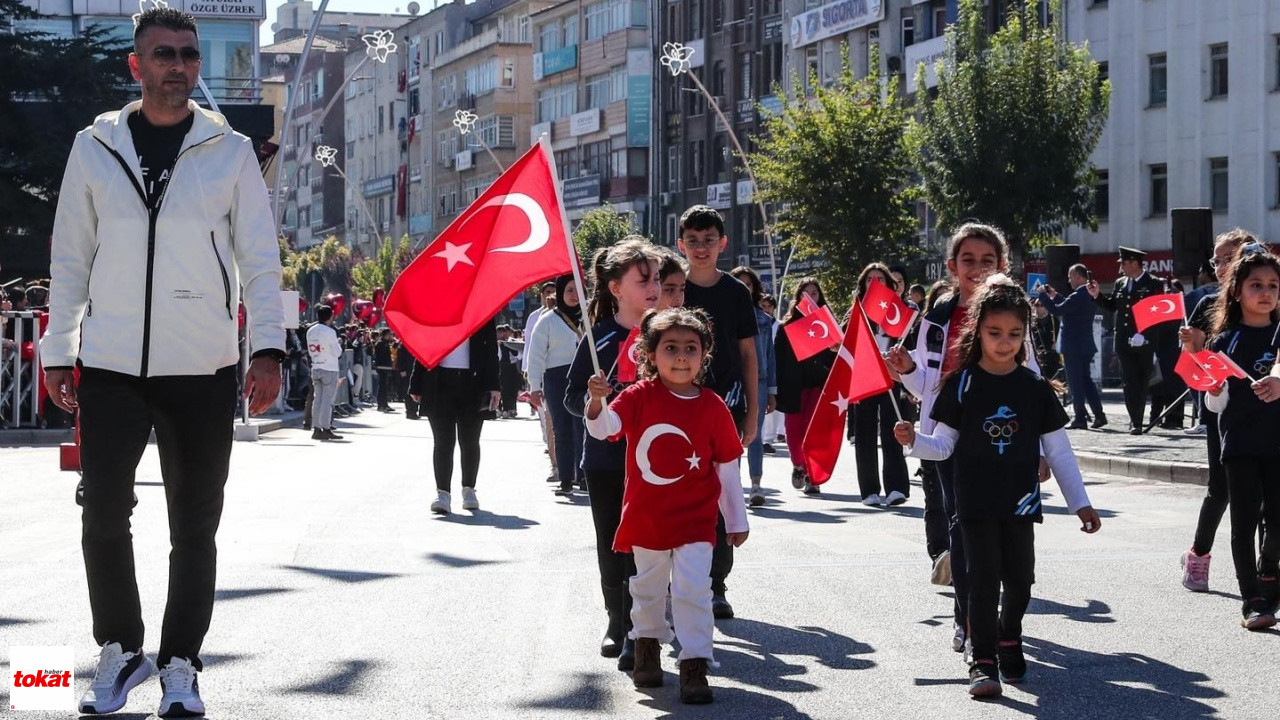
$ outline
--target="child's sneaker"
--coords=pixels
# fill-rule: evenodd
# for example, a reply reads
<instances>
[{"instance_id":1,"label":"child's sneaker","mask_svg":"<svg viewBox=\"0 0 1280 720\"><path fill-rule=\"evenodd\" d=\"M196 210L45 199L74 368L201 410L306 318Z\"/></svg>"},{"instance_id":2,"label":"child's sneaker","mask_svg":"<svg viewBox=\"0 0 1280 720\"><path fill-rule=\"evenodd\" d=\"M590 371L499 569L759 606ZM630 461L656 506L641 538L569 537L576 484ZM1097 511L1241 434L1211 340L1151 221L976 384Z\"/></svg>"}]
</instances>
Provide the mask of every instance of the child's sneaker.
<instances>
[{"instance_id":1,"label":"child's sneaker","mask_svg":"<svg viewBox=\"0 0 1280 720\"><path fill-rule=\"evenodd\" d=\"M793 467L791 482L794 489L803 489L806 483L805 470L800 467Z\"/></svg>"},{"instance_id":2,"label":"child's sneaker","mask_svg":"<svg viewBox=\"0 0 1280 720\"><path fill-rule=\"evenodd\" d=\"M765 505L765 498L760 483L752 483L749 498L749 505L752 507L759 507Z\"/></svg>"},{"instance_id":3,"label":"child's sneaker","mask_svg":"<svg viewBox=\"0 0 1280 720\"><path fill-rule=\"evenodd\" d=\"M462 506L464 510L473 511L479 510L480 506L478 500L475 489L463 486L462 490L463 498Z\"/></svg>"},{"instance_id":4,"label":"child's sneaker","mask_svg":"<svg viewBox=\"0 0 1280 720\"><path fill-rule=\"evenodd\" d=\"M1000 679L1005 683L1014 684L1022 683L1027 671L1027 664L1022 649L1021 640L999 642L997 653Z\"/></svg>"},{"instance_id":5,"label":"child's sneaker","mask_svg":"<svg viewBox=\"0 0 1280 720\"><path fill-rule=\"evenodd\" d=\"M693 658L680 661L680 699L683 704L705 704L713 702L713 693L708 683L707 676L708 661L703 658Z\"/></svg>"},{"instance_id":6,"label":"child's sneaker","mask_svg":"<svg viewBox=\"0 0 1280 720\"><path fill-rule=\"evenodd\" d=\"M1272 604L1261 598L1253 598L1246 603L1241 624L1244 628L1252 631L1263 630L1275 626L1277 622Z\"/></svg>"},{"instance_id":7,"label":"child's sneaker","mask_svg":"<svg viewBox=\"0 0 1280 720\"><path fill-rule=\"evenodd\" d=\"M975 697L993 697L1002 695L1002 688L997 673L997 667L995 662L990 660L975 661L970 665L968 694Z\"/></svg>"},{"instance_id":8,"label":"child's sneaker","mask_svg":"<svg viewBox=\"0 0 1280 720\"><path fill-rule=\"evenodd\" d=\"M664 678L660 660L661 652L661 644L656 638L637 638L635 644L635 661L633 673L633 683L636 688L649 688L662 686Z\"/></svg>"},{"instance_id":9,"label":"child's sneaker","mask_svg":"<svg viewBox=\"0 0 1280 720\"><path fill-rule=\"evenodd\" d=\"M451 511L451 497L449 492L443 491L438 491L437 499L430 504L430 508L431 512L441 515L448 515Z\"/></svg>"},{"instance_id":10,"label":"child's sneaker","mask_svg":"<svg viewBox=\"0 0 1280 720\"><path fill-rule=\"evenodd\" d=\"M802 492L806 495L817 495L821 494L821 490L819 486L811 481L807 474L804 477L802 488Z\"/></svg>"},{"instance_id":11,"label":"child's sneaker","mask_svg":"<svg viewBox=\"0 0 1280 720\"><path fill-rule=\"evenodd\" d=\"M1208 580L1211 555L1200 556L1195 553L1193 549L1188 549L1181 557L1181 565L1183 569L1182 585L1190 591L1201 592L1209 591Z\"/></svg>"}]
</instances>

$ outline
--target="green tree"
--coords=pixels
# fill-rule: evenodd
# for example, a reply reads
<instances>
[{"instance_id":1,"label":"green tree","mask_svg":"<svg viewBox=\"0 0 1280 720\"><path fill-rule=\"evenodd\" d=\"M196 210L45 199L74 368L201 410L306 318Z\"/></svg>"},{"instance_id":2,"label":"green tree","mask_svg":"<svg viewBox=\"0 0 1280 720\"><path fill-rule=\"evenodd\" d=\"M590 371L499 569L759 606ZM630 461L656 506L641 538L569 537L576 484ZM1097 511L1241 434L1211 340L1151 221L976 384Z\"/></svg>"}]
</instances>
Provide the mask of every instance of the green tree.
<instances>
[{"instance_id":1,"label":"green tree","mask_svg":"<svg viewBox=\"0 0 1280 720\"><path fill-rule=\"evenodd\" d=\"M374 257L366 259L354 265L351 270L352 289L356 296L362 299L371 299L375 290L381 288L388 292L395 280L413 258L411 241L408 235L404 235L397 245L389 238L384 239Z\"/></svg>"},{"instance_id":2,"label":"green tree","mask_svg":"<svg viewBox=\"0 0 1280 720\"><path fill-rule=\"evenodd\" d=\"M43 254L39 260L23 257L24 263L47 267L49 239L66 161L76 133L89 124L98 113L122 107L129 100L128 44L112 39L102 27L92 25L78 36L68 38L23 29L20 22L42 18L19 0L0 0L0 89L0 174L0 236L15 237L26 253Z\"/></svg>"},{"instance_id":3,"label":"green tree","mask_svg":"<svg viewBox=\"0 0 1280 720\"><path fill-rule=\"evenodd\" d=\"M637 233L638 223L635 212L619 213L611 204L606 202L600 206L584 213L577 227L573 233L573 240L584 267L588 267L596 250L615 244L628 235Z\"/></svg>"},{"instance_id":4,"label":"green tree","mask_svg":"<svg viewBox=\"0 0 1280 720\"><path fill-rule=\"evenodd\" d=\"M915 228L911 163L903 140L907 121L892 82L886 86L878 72L856 80L847 59L838 81L826 88L811 77L812 97L798 95L787 100L781 112L771 115L761 108L767 118L751 160L759 184L758 193L765 202L780 207L775 224L775 236L787 238L798 258L815 257L824 261L819 274L828 300L846 306L860 271L871 261L902 261L920 253Z\"/></svg>"},{"instance_id":5,"label":"green tree","mask_svg":"<svg viewBox=\"0 0 1280 720\"><path fill-rule=\"evenodd\" d=\"M337 293L350 297L352 289L352 270L354 263L351 250L337 240L336 236L330 236L320 243L312 246L303 251L287 252L287 246L282 242L282 249L286 254L282 263L284 267L282 285L287 289L297 289L306 294L307 288L301 287L304 278L313 271L318 272L323 279L324 288L320 294Z\"/></svg>"},{"instance_id":6,"label":"green tree","mask_svg":"<svg viewBox=\"0 0 1280 720\"><path fill-rule=\"evenodd\" d=\"M1018 271L1034 238L1057 235L1067 225L1098 226L1093 213L1094 172L1089 157L1099 140L1105 124L1110 92L1110 82L1099 80L1099 68L1084 45L1068 44L1063 36L1061 4L1056 0L1050 6L1051 23L1041 25L1038 2L1020 0L1010 5L1004 26L990 33L979 0L961 0L958 22L947 30L947 57L937 65L937 93L920 93L919 114L907 135L929 203L937 213L939 227L950 228L971 217L1000 226L1010 241L1014 269Z\"/></svg>"}]
</instances>

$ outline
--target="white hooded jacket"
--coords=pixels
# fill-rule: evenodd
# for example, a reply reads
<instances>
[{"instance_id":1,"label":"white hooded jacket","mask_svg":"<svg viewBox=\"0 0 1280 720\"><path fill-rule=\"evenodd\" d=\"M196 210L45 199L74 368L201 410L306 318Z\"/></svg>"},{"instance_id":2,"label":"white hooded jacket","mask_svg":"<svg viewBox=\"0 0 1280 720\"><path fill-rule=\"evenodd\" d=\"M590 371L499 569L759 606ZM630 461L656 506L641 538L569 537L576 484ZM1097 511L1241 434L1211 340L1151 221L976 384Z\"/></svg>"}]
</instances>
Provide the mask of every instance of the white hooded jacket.
<instances>
[{"instance_id":1,"label":"white hooded jacket","mask_svg":"<svg viewBox=\"0 0 1280 720\"><path fill-rule=\"evenodd\" d=\"M77 135L66 168L53 231L49 327L40 345L44 367L70 367L78 360L88 366L138 376L206 375L239 361L237 308L243 287L252 351L284 348L283 311L280 295L281 270L275 227L261 173L249 139L232 131L223 116L188 102L195 119L180 149L166 192L154 213L148 209L141 188L142 171L127 120L142 104L139 100L116 112L105 113Z\"/></svg>"}]
</instances>

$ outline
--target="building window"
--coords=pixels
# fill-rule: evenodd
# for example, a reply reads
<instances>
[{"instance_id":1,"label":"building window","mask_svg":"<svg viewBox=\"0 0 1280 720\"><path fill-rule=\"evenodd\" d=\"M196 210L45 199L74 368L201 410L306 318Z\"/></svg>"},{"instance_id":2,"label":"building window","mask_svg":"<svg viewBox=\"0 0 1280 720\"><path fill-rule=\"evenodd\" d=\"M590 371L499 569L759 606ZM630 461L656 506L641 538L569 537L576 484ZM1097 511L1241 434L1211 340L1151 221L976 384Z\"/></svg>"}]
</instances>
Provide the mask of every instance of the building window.
<instances>
[{"instance_id":1,"label":"building window","mask_svg":"<svg viewBox=\"0 0 1280 720\"><path fill-rule=\"evenodd\" d=\"M384 108L379 105L377 109L377 132L380 134L384 132L385 120Z\"/></svg>"},{"instance_id":2,"label":"building window","mask_svg":"<svg viewBox=\"0 0 1280 720\"><path fill-rule=\"evenodd\" d=\"M696 40L702 38L704 33L703 22L702 4L701 0L688 0L685 4L687 12L686 26L688 29L688 40Z\"/></svg>"},{"instance_id":3,"label":"building window","mask_svg":"<svg viewBox=\"0 0 1280 720\"><path fill-rule=\"evenodd\" d=\"M1163 53L1148 55L1149 75L1149 107L1160 107L1165 105L1167 100L1167 56Z\"/></svg>"},{"instance_id":4,"label":"building window","mask_svg":"<svg viewBox=\"0 0 1280 720\"><path fill-rule=\"evenodd\" d=\"M752 61L753 53L747 52L740 55L740 83L738 93L736 97L740 100L745 99L750 99L755 97L752 72Z\"/></svg>"},{"instance_id":5,"label":"building window","mask_svg":"<svg viewBox=\"0 0 1280 720\"><path fill-rule=\"evenodd\" d=\"M680 149L678 145L673 145L668 147L667 158L667 190L673 192L678 192L681 188L680 182L681 174L681 164ZM1277 167L1280 168L1280 154L1277 154Z\"/></svg>"},{"instance_id":6,"label":"building window","mask_svg":"<svg viewBox=\"0 0 1280 720\"><path fill-rule=\"evenodd\" d=\"M723 134L716 136L713 145L713 166L716 183L724 183L730 181L730 156L727 140Z\"/></svg>"},{"instance_id":7,"label":"building window","mask_svg":"<svg viewBox=\"0 0 1280 720\"><path fill-rule=\"evenodd\" d=\"M804 82L806 89L812 91L812 84L818 76L819 70L819 50L818 45L814 44L809 46L805 49Z\"/></svg>"},{"instance_id":8,"label":"building window","mask_svg":"<svg viewBox=\"0 0 1280 720\"><path fill-rule=\"evenodd\" d=\"M1228 47L1226 43L1210 46L1210 98L1222 97L1228 95Z\"/></svg>"},{"instance_id":9,"label":"building window","mask_svg":"<svg viewBox=\"0 0 1280 720\"><path fill-rule=\"evenodd\" d=\"M465 92L474 96L485 94L495 89L498 82L498 58L492 58L487 61L464 71L464 82Z\"/></svg>"},{"instance_id":10,"label":"building window","mask_svg":"<svg viewBox=\"0 0 1280 720\"><path fill-rule=\"evenodd\" d=\"M629 5L628 0L606 0L587 6L584 12L586 27L585 39L589 41L625 28L628 24Z\"/></svg>"},{"instance_id":11,"label":"building window","mask_svg":"<svg viewBox=\"0 0 1280 720\"><path fill-rule=\"evenodd\" d=\"M1274 38L1274 65L1275 79L1273 87L1280 91L1280 35L1276 35Z\"/></svg>"},{"instance_id":12,"label":"building window","mask_svg":"<svg viewBox=\"0 0 1280 720\"><path fill-rule=\"evenodd\" d=\"M1106 170L1096 170L1096 181L1094 187L1094 213L1098 220L1103 221L1107 220L1109 216L1109 172Z\"/></svg>"},{"instance_id":13,"label":"building window","mask_svg":"<svg viewBox=\"0 0 1280 720\"><path fill-rule=\"evenodd\" d=\"M720 32L723 28L725 11L724 0L711 0L712 20L712 32Z\"/></svg>"},{"instance_id":14,"label":"building window","mask_svg":"<svg viewBox=\"0 0 1280 720\"><path fill-rule=\"evenodd\" d=\"M577 14L564 18L562 45L565 47L577 45L579 41L579 18Z\"/></svg>"},{"instance_id":15,"label":"building window","mask_svg":"<svg viewBox=\"0 0 1280 720\"><path fill-rule=\"evenodd\" d=\"M610 148L610 144L608 140L584 144L582 148L582 170L584 175L597 175L606 176L608 159Z\"/></svg>"},{"instance_id":16,"label":"building window","mask_svg":"<svg viewBox=\"0 0 1280 720\"><path fill-rule=\"evenodd\" d=\"M718 60L714 63L711 81L711 94L722 98L725 94L726 74L725 62Z\"/></svg>"},{"instance_id":17,"label":"building window","mask_svg":"<svg viewBox=\"0 0 1280 720\"><path fill-rule=\"evenodd\" d=\"M538 122L548 122L567 117L577 112L577 88L575 84L568 83L558 86L541 90L538 94Z\"/></svg>"},{"instance_id":18,"label":"building window","mask_svg":"<svg viewBox=\"0 0 1280 720\"><path fill-rule=\"evenodd\" d=\"M539 46L539 52L545 52L556 50L562 48L562 27L559 19L545 24L538 27Z\"/></svg>"},{"instance_id":19,"label":"building window","mask_svg":"<svg viewBox=\"0 0 1280 720\"><path fill-rule=\"evenodd\" d=\"M932 21L933 37L944 35L947 24L947 12L945 7L937 7L932 10Z\"/></svg>"},{"instance_id":20,"label":"building window","mask_svg":"<svg viewBox=\"0 0 1280 720\"><path fill-rule=\"evenodd\" d=\"M901 48L905 48L915 43L915 15L905 14L901 17ZM903 10L908 12L912 9L908 8Z\"/></svg>"},{"instance_id":21,"label":"building window","mask_svg":"<svg viewBox=\"0 0 1280 720\"><path fill-rule=\"evenodd\" d=\"M1210 174L1210 207L1215 212L1226 212L1228 208L1228 159L1224 157L1210 158L1209 162Z\"/></svg>"},{"instance_id":22,"label":"building window","mask_svg":"<svg viewBox=\"0 0 1280 720\"><path fill-rule=\"evenodd\" d=\"M1152 164L1150 168L1150 217L1163 217L1168 211L1167 197L1167 166L1163 164Z\"/></svg>"},{"instance_id":23,"label":"building window","mask_svg":"<svg viewBox=\"0 0 1280 720\"><path fill-rule=\"evenodd\" d=\"M687 175L690 181L687 188L693 188L704 187L706 183L704 170L705 154L705 141L699 140L689 143L689 151L688 156L689 166L689 171Z\"/></svg>"}]
</instances>

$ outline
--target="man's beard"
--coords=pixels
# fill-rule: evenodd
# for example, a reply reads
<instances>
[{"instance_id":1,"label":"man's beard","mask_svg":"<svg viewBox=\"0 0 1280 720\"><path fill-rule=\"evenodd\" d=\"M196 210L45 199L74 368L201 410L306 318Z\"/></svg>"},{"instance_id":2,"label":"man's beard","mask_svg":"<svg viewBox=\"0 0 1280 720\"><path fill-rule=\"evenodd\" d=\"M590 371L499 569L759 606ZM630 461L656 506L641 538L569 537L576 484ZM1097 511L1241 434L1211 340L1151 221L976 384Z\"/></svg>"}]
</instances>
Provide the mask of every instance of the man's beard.
<instances>
[{"instance_id":1,"label":"man's beard","mask_svg":"<svg viewBox=\"0 0 1280 720\"><path fill-rule=\"evenodd\" d=\"M160 106L175 109L186 106L192 91L192 87L184 83L183 85L171 84L162 81L149 88L150 93Z\"/></svg>"}]
</instances>

